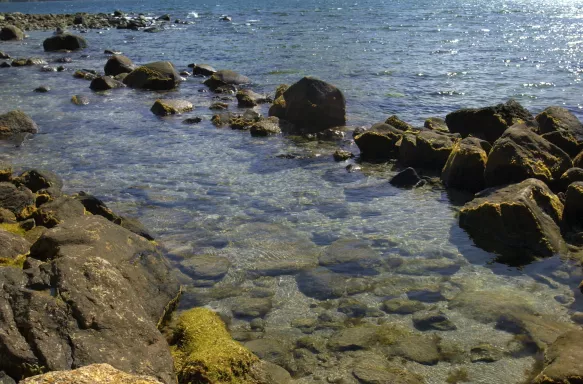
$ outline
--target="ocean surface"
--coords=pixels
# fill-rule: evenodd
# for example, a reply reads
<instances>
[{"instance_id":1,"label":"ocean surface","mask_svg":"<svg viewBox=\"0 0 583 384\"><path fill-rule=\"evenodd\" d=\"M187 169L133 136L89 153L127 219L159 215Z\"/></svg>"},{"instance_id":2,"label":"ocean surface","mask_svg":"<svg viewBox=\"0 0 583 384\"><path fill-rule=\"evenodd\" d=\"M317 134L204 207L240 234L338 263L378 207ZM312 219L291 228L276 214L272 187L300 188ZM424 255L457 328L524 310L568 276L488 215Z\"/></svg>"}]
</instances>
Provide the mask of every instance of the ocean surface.
<instances>
[{"instance_id":1,"label":"ocean surface","mask_svg":"<svg viewBox=\"0 0 583 384\"><path fill-rule=\"evenodd\" d=\"M230 316L233 307L256 295L254 287L268 291L271 308L265 316L261 336L248 334L250 319L234 318L229 327L243 341L256 337L288 340L291 345L304 334L291 324L297 318L317 320L330 311L346 322L346 314L335 310L339 303L298 288L303 276L288 266L306 258L313 261L333 243L349 256L364 249L379 258L365 270L335 271L331 284L356 280L375 287L346 293L363 305L377 310L385 299L415 297L411 292L440 292L425 301L455 322L457 330L436 332L443 342L458 345L464 358L429 365L405 359L399 364L424 377L427 383L444 383L457 370L466 370L471 383L523 383L537 368L541 355L512 350L513 334L467 316L467 309L451 303L464 292L492 292L493 301L527 301L535 313L568 325L581 308L580 269L558 256L517 268L497 263L495 255L479 250L457 223L458 198L437 186L405 191L391 187L386 181L397 172L392 164L368 164L353 160L336 164L331 155L339 146L359 154L351 140L332 143L309 142L290 137L252 138L249 133L211 125L213 93L203 91L202 79L190 77L174 92L160 93L122 89L93 94L88 81L72 77L74 69L102 69L107 59L103 49L119 50L138 63L170 59L180 72L190 63L207 63L218 69L233 69L251 78L253 91L273 94L276 86L310 75L332 83L345 92L349 126L368 126L393 114L414 125L422 125L426 117L441 116L462 107L480 107L516 99L535 114L552 105L564 106L583 120L583 1L479 1L475 0L355 1L232 1L209 2L175 1L62 1L26 3L0 3L0 12L46 13L111 12L117 9L155 17L168 13L174 19L190 21L188 25L169 23L161 33L123 30L90 30L84 36L90 44L86 50L65 55L73 59L64 73L44 73L36 67L0 68L0 113L21 108L37 122L41 132L20 146L10 142L0 144L1 157L10 159L18 170L32 167L52 169L64 178L66 192L88 191L105 201L114 211L139 218L165 248L189 287L181 306L207 305ZM225 278L214 287L198 288L182 265L193 255L228 258L231 266ZM293 372L300 383L331 381L330 374L339 372L356 383L348 368L355 355L336 353L305 370ZM41 44L52 31L30 31L25 42L0 42L0 49L15 57L42 57L52 65L63 53L44 53ZM148 110L159 97L185 98L196 106L192 113L160 119ZM469 361L470 348L485 341L504 351L503 357L491 363ZM363 315L362 323L394 322L414 330L411 315L385 314ZM70 97L83 94L91 100L88 106L73 106ZM197 116L204 118L199 125L184 125L182 119ZM334 336L330 329L320 329L313 334L326 339ZM52 90L42 95L32 90L43 84ZM294 354L295 365L281 363L292 372L301 359ZM348 164L356 164L362 169L348 173ZM283 265L289 269L285 274L272 272ZM218 21L223 14L232 17L232 22ZM267 116L267 105L256 109ZM229 108L237 112L235 100Z\"/></svg>"}]
</instances>

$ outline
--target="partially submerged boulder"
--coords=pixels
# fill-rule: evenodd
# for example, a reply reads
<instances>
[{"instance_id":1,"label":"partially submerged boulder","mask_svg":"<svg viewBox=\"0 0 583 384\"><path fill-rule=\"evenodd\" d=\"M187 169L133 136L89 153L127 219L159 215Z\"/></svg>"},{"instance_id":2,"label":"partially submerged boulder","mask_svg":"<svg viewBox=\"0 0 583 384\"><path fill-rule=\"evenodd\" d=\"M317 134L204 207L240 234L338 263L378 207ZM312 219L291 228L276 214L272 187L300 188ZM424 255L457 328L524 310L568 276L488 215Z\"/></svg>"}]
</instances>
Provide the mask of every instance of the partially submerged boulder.
<instances>
[{"instance_id":1,"label":"partially submerged boulder","mask_svg":"<svg viewBox=\"0 0 583 384\"><path fill-rule=\"evenodd\" d=\"M131 59L123 55L114 55L109 58L104 67L105 75L110 76L116 76L122 73L130 73L137 67L133 63Z\"/></svg>"},{"instance_id":2,"label":"partially submerged boulder","mask_svg":"<svg viewBox=\"0 0 583 384\"><path fill-rule=\"evenodd\" d=\"M583 331L579 330L572 330L562 335L545 350L544 361L545 366L542 372L534 379L533 384L557 384L570 383L574 384L581 381L583 374L583 366L581 362L583 358L583 350L581 346L583 342Z\"/></svg>"},{"instance_id":3,"label":"partially submerged boulder","mask_svg":"<svg viewBox=\"0 0 583 384\"><path fill-rule=\"evenodd\" d=\"M484 172L487 160L487 154L480 144L477 138L468 137L455 144L445 165L442 170L441 179L444 185L450 188L465 190L475 193L485 188Z\"/></svg>"},{"instance_id":4,"label":"partially submerged boulder","mask_svg":"<svg viewBox=\"0 0 583 384\"><path fill-rule=\"evenodd\" d=\"M67 50L71 51L83 49L87 47L87 42L84 38L80 36L67 33L64 33L52 36L44 40L43 45L45 51L54 51Z\"/></svg>"},{"instance_id":5,"label":"partially submerged boulder","mask_svg":"<svg viewBox=\"0 0 583 384\"><path fill-rule=\"evenodd\" d=\"M280 107L276 108L270 108L269 114L289 121L298 127L308 132L315 133L331 127L346 125L346 104L344 96L340 90L334 86L316 78L308 77L304 77L296 83L289 87L274 103Z\"/></svg>"},{"instance_id":6,"label":"partially submerged boulder","mask_svg":"<svg viewBox=\"0 0 583 384\"><path fill-rule=\"evenodd\" d=\"M500 254L510 261L518 262L531 260L539 256L548 257L565 250L565 244L561 236L559 225L562 219L563 205L559 200L542 181L531 178L520 183L498 188L493 188L485 190L476 196L474 200L466 204L460 211L459 223L462 228L467 231L478 246L486 250Z\"/></svg>"},{"instance_id":7,"label":"partially submerged boulder","mask_svg":"<svg viewBox=\"0 0 583 384\"><path fill-rule=\"evenodd\" d=\"M253 136L267 136L274 135L278 134L282 132L280 125L280 121L277 117L271 116L266 119L262 119L257 122L253 123L250 128L250 134Z\"/></svg>"},{"instance_id":8,"label":"partially submerged boulder","mask_svg":"<svg viewBox=\"0 0 583 384\"><path fill-rule=\"evenodd\" d=\"M212 66L205 64L199 64L197 65L193 65L193 71L192 71L194 76L210 76L217 72Z\"/></svg>"},{"instance_id":9,"label":"partially submerged boulder","mask_svg":"<svg viewBox=\"0 0 583 384\"><path fill-rule=\"evenodd\" d=\"M492 143L498 139L504 132L508 128L517 123L521 123L534 120L529 111L513 100L509 100L507 103L478 109L462 109L451 113L447 115L445 120L450 132L455 133L460 133L463 137L474 136Z\"/></svg>"},{"instance_id":10,"label":"partially submerged boulder","mask_svg":"<svg viewBox=\"0 0 583 384\"><path fill-rule=\"evenodd\" d=\"M214 91L221 87L228 86L236 86L250 83L251 82L249 78L234 71L230 70L220 70L212 74L210 78L204 81L204 84Z\"/></svg>"},{"instance_id":11,"label":"partially submerged boulder","mask_svg":"<svg viewBox=\"0 0 583 384\"><path fill-rule=\"evenodd\" d=\"M262 103L266 103L271 101L271 99L265 96L252 91L247 89L237 91L236 97L238 102L238 107L250 108L258 105Z\"/></svg>"},{"instance_id":12,"label":"partially submerged boulder","mask_svg":"<svg viewBox=\"0 0 583 384\"><path fill-rule=\"evenodd\" d=\"M403 132L392 126L385 123L378 123L373 125L370 129L363 132L355 136L355 141L361 152L360 157L365 160L387 160L394 157L397 150L397 145L403 134Z\"/></svg>"},{"instance_id":13,"label":"partially submerged boulder","mask_svg":"<svg viewBox=\"0 0 583 384\"><path fill-rule=\"evenodd\" d=\"M151 108L152 113L159 116L165 116L175 114L179 114L193 110L193 104L187 100L177 99L157 99Z\"/></svg>"},{"instance_id":14,"label":"partially submerged boulder","mask_svg":"<svg viewBox=\"0 0 583 384\"><path fill-rule=\"evenodd\" d=\"M417 173L414 168L408 167L391 178L389 182L393 186L401 188L412 188L420 186L424 183Z\"/></svg>"},{"instance_id":15,"label":"partially submerged boulder","mask_svg":"<svg viewBox=\"0 0 583 384\"><path fill-rule=\"evenodd\" d=\"M72 370L50 372L28 378L19 382L22 384L53 384L57 383L93 384L99 383L124 384L163 384L152 376L134 375L118 370L107 364L93 364Z\"/></svg>"},{"instance_id":16,"label":"partially submerged boulder","mask_svg":"<svg viewBox=\"0 0 583 384\"><path fill-rule=\"evenodd\" d=\"M442 169L446 163L455 143L459 139L450 135L427 130L422 131L417 134L413 134L409 133L403 136L399 149L399 159L402 165L409 167L418 167L430 169Z\"/></svg>"},{"instance_id":17,"label":"partially submerged boulder","mask_svg":"<svg viewBox=\"0 0 583 384\"><path fill-rule=\"evenodd\" d=\"M19 28L15 26L11 25L8 25L1 28L0 33L0 40L4 41L11 40L23 40L25 36L23 31Z\"/></svg>"},{"instance_id":18,"label":"partially submerged boulder","mask_svg":"<svg viewBox=\"0 0 583 384\"><path fill-rule=\"evenodd\" d=\"M143 65L134 70L123 79L124 84L132 88L155 90L170 90L176 88L181 80L182 79L172 63L167 61L160 61Z\"/></svg>"},{"instance_id":19,"label":"partially submerged boulder","mask_svg":"<svg viewBox=\"0 0 583 384\"><path fill-rule=\"evenodd\" d=\"M487 186L494 186L512 183L520 182L528 178L537 178L548 184L558 181L563 173L573 166L570 157L561 149L523 126L518 125L510 128L495 142L489 154L484 175Z\"/></svg>"},{"instance_id":20,"label":"partially submerged boulder","mask_svg":"<svg viewBox=\"0 0 583 384\"><path fill-rule=\"evenodd\" d=\"M34 134L38 132L37 124L28 116L23 112L19 110L14 110L0 115L0 139L6 139L19 134Z\"/></svg>"},{"instance_id":21,"label":"partially submerged boulder","mask_svg":"<svg viewBox=\"0 0 583 384\"><path fill-rule=\"evenodd\" d=\"M92 80L90 85L90 89L94 91L103 91L112 89L125 87L124 83L113 78L109 76L101 76Z\"/></svg>"}]
</instances>

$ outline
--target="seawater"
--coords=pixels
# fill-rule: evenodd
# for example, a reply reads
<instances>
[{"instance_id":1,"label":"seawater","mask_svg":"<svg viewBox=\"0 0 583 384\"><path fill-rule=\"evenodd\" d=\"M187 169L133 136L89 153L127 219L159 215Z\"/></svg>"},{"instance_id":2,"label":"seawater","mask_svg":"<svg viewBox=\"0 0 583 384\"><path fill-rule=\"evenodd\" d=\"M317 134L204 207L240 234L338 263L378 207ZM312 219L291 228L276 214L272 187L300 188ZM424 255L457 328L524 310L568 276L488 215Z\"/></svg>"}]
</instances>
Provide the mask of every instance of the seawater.
<instances>
[{"instance_id":1,"label":"seawater","mask_svg":"<svg viewBox=\"0 0 583 384\"><path fill-rule=\"evenodd\" d=\"M312 318L325 301L309 298L298 290L294 274L256 280L253 272L266 262L295 256L294 245L322 250L339 239L359 239L380 255L382 264L369 279L379 284L397 277L421 289L438 286L445 299L434 304L455 322L459 330L436 333L466 350L481 340L506 345L512 335L472 320L448 306L448 301L466 290L503 291L531 298L536 311L566 323L581 304L580 269L557 257L514 268L496 263L495 255L479 250L457 224L457 200L441 188L398 190L386 182L396 172L392 165L360 164L361 171L347 172L345 163L335 163L330 155L339 145L299 141L286 137L252 138L248 133L210 125L212 94L198 91L206 88L199 78L188 78L176 91L161 93L123 89L97 94L90 91L88 81L72 78L73 69L87 68L101 70L107 59L103 49L119 50L138 63L170 59L180 71L192 62L207 63L219 69L233 69L252 78L254 91L272 93L279 83L290 84L309 74L337 85L346 95L349 126L370 125L394 114L417 126L427 117L444 115L458 108L492 105L514 97L534 114L551 105L562 105L583 119L582 75L583 69L583 1L301 1L274 3L265 1L243 2L144 1L1 3L0 12L50 13L111 12L115 9L155 16L168 13L174 18L194 22L189 25L169 24L166 30L154 34L124 30L90 31L84 35L91 46L82 52L68 54L73 60L64 73L42 73L35 67L0 69L0 112L21 108L37 122L41 132L20 146L3 142L1 154L19 169L35 167L52 169L64 178L66 192L88 191L104 200L114 211L138 217L155 235L177 265L191 254L217 254L228 258L233 265L221 285L244 290L264 284L273 292L273 309L265 316L265 337L276 335L295 340L302 335L289 324L295 318ZM405 368L423 375L428 383L443 383L453 368L465 367L473 383L520 383L535 363L535 354L506 358L490 364L440 362L435 367L404 361ZM53 32L31 31L26 41L1 43L0 49L16 57L40 56L49 61L65 55L42 52L42 41ZM193 113L160 119L148 110L159 97L185 98L195 105ZM238 298L216 298L202 302L197 297L213 288L192 288L181 307L202 303L228 314ZM391 295L377 289L352 296L374 308ZM339 368L322 364L299 382L317 382ZM385 320L411 327L411 315L385 315ZM74 106L69 99L78 93L90 98L89 106ZM247 320L233 320L230 330L238 332L250 328ZM181 124L184 117L201 116L204 122L193 126ZM52 89L44 95L32 91L42 84ZM355 145L347 140L339 144L357 153ZM232 23L218 21L222 14L232 16ZM352 358L348 355L334 357L339 361ZM267 105L257 109L267 115ZM279 158L292 153L296 158Z\"/></svg>"}]
</instances>

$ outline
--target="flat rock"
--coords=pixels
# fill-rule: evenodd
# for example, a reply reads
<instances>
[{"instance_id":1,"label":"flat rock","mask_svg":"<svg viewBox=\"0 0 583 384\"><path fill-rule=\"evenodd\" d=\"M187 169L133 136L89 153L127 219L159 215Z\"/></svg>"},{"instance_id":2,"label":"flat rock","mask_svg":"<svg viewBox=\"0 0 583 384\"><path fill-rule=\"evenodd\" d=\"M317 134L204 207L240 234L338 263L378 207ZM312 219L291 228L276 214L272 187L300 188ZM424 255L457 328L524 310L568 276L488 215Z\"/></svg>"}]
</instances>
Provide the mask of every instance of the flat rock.
<instances>
[{"instance_id":1,"label":"flat rock","mask_svg":"<svg viewBox=\"0 0 583 384\"><path fill-rule=\"evenodd\" d=\"M247 318L252 318L263 317L271 310L272 306L272 301L270 297L261 298L239 297L236 301L231 308L233 313L236 317Z\"/></svg>"},{"instance_id":2,"label":"flat rock","mask_svg":"<svg viewBox=\"0 0 583 384\"><path fill-rule=\"evenodd\" d=\"M26 255L29 251L32 244L30 243L21 236L11 233L0 228L0 265L3 258L8 261L16 258L21 255Z\"/></svg>"},{"instance_id":3,"label":"flat rock","mask_svg":"<svg viewBox=\"0 0 583 384\"><path fill-rule=\"evenodd\" d=\"M137 375L129 374L114 368L108 364L94 364L68 371L61 371L51 372L36 376L20 381L20 384L53 384L57 383L94 384L99 383L132 384L162 384L162 382L153 377L149 376Z\"/></svg>"},{"instance_id":4,"label":"flat rock","mask_svg":"<svg viewBox=\"0 0 583 384\"><path fill-rule=\"evenodd\" d=\"M195 285L200 286L212 285L224 277L228 271L231 264L227 258L213 255L205 255L195 255L188 257L180 263L182 271L195 280Z\"/></svg>"},{"instance_id":5,"label":"flat rock","mask_svg":"<svg viewBox=\"0 0 583 384\"><path fill-rule=\"evenodd\" d=\"M175 114L179 114L193 110L193 104L187 100L175 99L158 99L151 108L152 113L159 116L165 116Z\"/></svg>"},{"instance_id":6,"label":"flat rock","mask_svg":"<svg viewBox=\"0 0 583 384\"><path fill-rule=\"evenodd\" d=\"M416 328L421 331L435 330L442 331L449 331L456 330L457 326L451 322L445 314L438 311L420 311L413 314L412 320L415 327Z\"/></svg>"},{"instance_id":7,"label":"flat rock","mask_svg":"<svg viewBox=\"0 0 583 384\"><path fill-rule=\"evenodd\" d=\"M67 220L84 216L85 212L84 206L79 201L67 196L63 196L42 205L39 209L35 211L33 215L36 225L51 228Z\"/></svg>"}]
</instances>

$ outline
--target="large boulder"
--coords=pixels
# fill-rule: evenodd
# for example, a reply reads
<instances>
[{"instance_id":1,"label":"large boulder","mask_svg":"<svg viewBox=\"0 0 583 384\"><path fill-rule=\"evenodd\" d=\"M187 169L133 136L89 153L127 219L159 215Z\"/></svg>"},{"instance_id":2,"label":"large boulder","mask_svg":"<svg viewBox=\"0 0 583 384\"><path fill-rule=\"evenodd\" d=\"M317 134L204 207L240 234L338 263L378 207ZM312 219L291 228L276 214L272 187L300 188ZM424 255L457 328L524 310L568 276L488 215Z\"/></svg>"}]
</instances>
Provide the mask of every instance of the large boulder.
<instances>
[{"instance_id":1,"label":"large boulder","mask_svg":"<svg viewBox=\"0 0 583 384\"><path fill-rule=\"evenodd\" d=\"M346 104L344 96L340 90L334 86L316 78L309 77L305 77L288 88L274 103L280 106L277 108L270 108L269 114L289 121L307 132L318 132L331 127L346 125Z\"/></svg>"},{"instance_id":2,"label":"large boulder","mask_svg":"<svg viewBox=\"0 0 583 384\"><path fill-rule=\"evenodd\" d=\"M485 174L486 186L493 186L519 182L529 178L537 178L548 184L558 181L562 174L573 166L570 158L563 150L521 125L517 125L508 129L494 144L490 152L486 165Z\"/></svg>"},{"instance_id":3,"label":"large boulder","mask_svg":"<svg viewBox=\"0 0 583 384\"><path fill-rule=\"evenodd\" d=\"M541 256L551 256L565 250L565 244L562 238L559 226L563 213L563 205L559 200L541 180L531 178L520 183L498 188L487 189L476 195L476 199L466 204L460 211L459 222L461 227L466 230L480 248L503 255L509 262L522 262Z\"/></svg>"},{"instance_id":4,"label":"large boulder","mask_svg":"<svg viewBox=\"0 0 583 384\"><path fill-rule=\"evenodd\" d=\"M67 33L55 35L44 40L43 45L45 51L54 51L67 50L71 51L83 49L87 47L87 42L83 37Z\"/></svg>"},{"instance_id":5,"label":"large boulder","mask_svg":"<svg viewBox=\"0 0 583 384\"><path fill-rule=\"evenodd\" d=\"M14 378L31 376L39 366L48 371L66 370L95 363L106 363L125 372L153 376L166 383L175 383L173 362L166 341L157 328L176 302L180 289L168 263L152 243L98 216L82 216L67 221L45 232L32 247L26 264L31 266L26 272L30 279L0 280L0 368ZM25 336L18 330L26 329Z\"/></svg>"},{"instance_id":6,"label":"large boulder","mask_svg":"<svg viewBox=\"0 0 583 384\"><path fill-rule=\"evenodd\" d=\"M467 137L454 145L449 157L442 171L441 178L443 184L450 188L465 190L475 193L485 188L484 172L487 160L487 153L482 146L478 138Z\"/></svg>"},{"instance_id":7,"label":"large boulder","mask_svg":"<svg viewBox=\"0 0 583 384\"><path fill-rule=\"evenodd\" d=\"M570 111L565 108L557 106L552 106L547 108L535 117L539 125L540 134L555 132L568 132L579 140L583 139L583 124Z\"/></svg>"},{"instance_id":8,"label":"large boulder","mask_svg":"<svg viewBox=\"0 0 583 384\"><path fill-rule=\"evenodd\" d=\"M573 182L583 181L583 169L575 167L569 169L560 177L559 182L559 188L563 191L567 190L570 184L575 183Z\"/></svg>"},{"instance_id":9,"label":"large boulder","mask_svg":"<svg viewBox=\"0 0 583 384\"><path fill-rule=\"evenodd\" d=\"M509 127L517 123L532 121L533 118L529 111L524 108L517 102L510 99L507 103L478 109L462 109L451 113L447 115L445 120L450 132L459 133L464 137L471 135L492 143L498 139L504 132Z\"/></svg>"},{"instance_id":10,"label":"large boulder","mask_svg":"<svg viewBox=\"0 0 583 384\"><path fill-rule=\"evenodd\" d=\"M0 139L6 139L21 134L34 134L38 132L37 124L28 116L23 112L19 110L15 110L4 114L0 115Z\"/></svg>"},{"instance_id":11,"label":"large boulder","mask_svg":"<svg viewBox=\"0 0 583 384\"><path fill-rule=\"evenodd\" d=\"M110 76L116 76L122 73L129 73L133 71L136 67L133 63L131 59L123 55L114 55L109 58L104 67L105 75Z\"/></svg>"},{"instance_id":12,"label":"large boulder","mask_svg":"<svg viewBox=\"0 0 583 384\"><path fill-rule=\"evenodd\" d=\"M161 384L163 383L151 376L135 375L129 374L114 368L108 364L93 364L73 370L50 372L28 378L19 382L22 384L52 384L57 383L94 384L98 383L133 384Z\"/></svg>"},{"instance_id":13,"label":"large boulder","mask_svg":"<svg viewBox=\"0 0 583 384\"><path fill-rule=\"evenodd\" d=\"M176 70L173 64L167 61L161 61L143 65L134 70L125 77L123 81L126 85L132 88L156 90L170 90L176 88L181 80L179 73Z\"/></svg>"},{"instance_id":14,"label":"large boulder","mask_svg":"<svg viewBox=\"0 0 583 384\"><path fill-rule=\"evenodd\" d=\"M399 159L402 165L409 167L417 167L440 170L444 167L453 148L458 138L451 135L442 133L435 131L426 130L415 134L410 133L403 136L399 149Z\"/></svg>"},{"instance_id":15,"label":"large boulder","mask_svg":"<svg viewBox=\"0 0 583 384\"><path fill-rule=\"evenodd\" d=\"M8 25L1 28L0 33L0 40L4 41L11 40L23 40L25 36L24 35L23 31L19 28L15 26L11 25Z\"/></svg>"},{"instance_id":16,"label":"large boulder","mask_svg":"<svg viewBox=\"0 0 583 384\"><path fill-rule=\"evenodd\" d=\"M394 157L397 149L397 145L403 134L403 132L396 128L385 123L378 123L373 125L370 129L363 132L355 136L355 142L359 148L361 153L361 158L365 160L387 160Z\"/></svg>"},{"instance_id":17,"label":"large boulder","mask_svg":"<svg viewBox=\"0 0 583 384\"><path fill-rule=\"evenodd\" d=\"M560 336L546 350L544 356L544 362L545 366L541 373L534 379L533 384L559 384L566 383L574 384L580 382L583 375L583 366L581 362L583 358L583 350L581 346L583 342L583 331L579 330L572 330Z\"/></svg>"},{"instance_id":18,"label":"large boulder","mask_svg":"<svg viewBox=\"0 0 583 384\"><path fill-rule=\"evenodd\" d=\"M564 207L563 216L562 215L564 226L565 228L571 231L578 232L583 232L583 181L579 181L568 185Z\"/></svg>"},{"instance_id":19,"label":"large boulder","mask_svg":"<svg viewBox=\"0 0 583 384\"><path fill-rule=\"evenodd\" d=\"M206 85L214 91L221 87L228 86L235 86L250 83L250 79L249 78L234 71L230 70L219 70L221 71L214 72L209 79L205 80L204 84Z\"/></svg>"}]
</instances>

